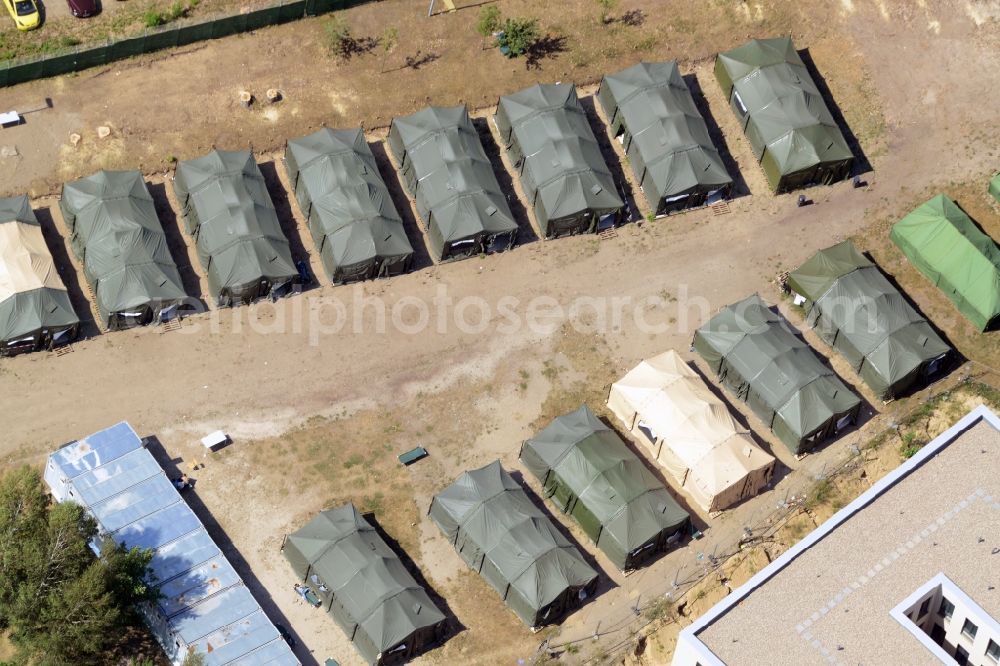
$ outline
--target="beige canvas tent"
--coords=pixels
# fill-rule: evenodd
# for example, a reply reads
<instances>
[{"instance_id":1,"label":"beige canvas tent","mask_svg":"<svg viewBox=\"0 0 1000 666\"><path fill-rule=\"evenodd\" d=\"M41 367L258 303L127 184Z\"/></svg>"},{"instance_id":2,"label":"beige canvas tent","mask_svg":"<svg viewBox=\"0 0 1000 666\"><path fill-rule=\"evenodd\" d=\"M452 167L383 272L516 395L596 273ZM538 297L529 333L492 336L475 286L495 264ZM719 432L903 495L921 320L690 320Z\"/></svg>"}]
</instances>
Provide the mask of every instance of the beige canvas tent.
<instances>
[{"instance_id":1,"label":"beige canvas tent","mask_svg":"<svg viewBox=\"0 0 1000 666\"><path fill-rule=\"evenodd\" d=\"M754 495L770 482L775 459L755 445L748 432L740 430L723 402L713 394L698 375L674 351L671 350L642 362L612 386L607 404L634 436L645 445L660 464L705 511L720 511Z\"/></svg>"},{"instance_id":2,"label":"beige canvas tent","mask_svg":"<svg viewBox=\"0 0 1000 666\"><path fill-rule=\"evenodd\" d=\"M37 220L27 197L0 198L0 357L67 344L77 336L79 321L72 307L67 290L59 276Z\"/></svg>"}]
</instances>

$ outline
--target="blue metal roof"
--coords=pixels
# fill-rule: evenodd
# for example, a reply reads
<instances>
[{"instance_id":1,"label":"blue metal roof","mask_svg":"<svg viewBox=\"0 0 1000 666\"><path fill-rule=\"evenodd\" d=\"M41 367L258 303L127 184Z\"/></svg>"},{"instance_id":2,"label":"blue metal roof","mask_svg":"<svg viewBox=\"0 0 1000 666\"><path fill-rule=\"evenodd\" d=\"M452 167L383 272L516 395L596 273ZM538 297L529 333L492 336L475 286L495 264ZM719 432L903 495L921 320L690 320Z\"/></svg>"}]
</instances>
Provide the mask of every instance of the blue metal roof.
<instances>
[{"instance_id":1,"label":"blue metal roof","mask_svg":"<svg viewBox=\"0 0 1000 666\"><path fill-rule=\"evenodd\" d=\"M161 468L152 457L142 448L138 448L96 469L84 472L72 480L72 484L81 501L88 506L93 506L133 486L139 481L162 474Z\"/></svg>"},{"instance_id":2,"label":"blue metal roof","mask_svg":"<svg viewBox=\"0 0 1000 666\"><path fill-rule=\"evenodd\" d=\"M201 564L166 583L161 584L160 591L163 596L158 602L161 611L169 617L185 610L206 598L241 582L240 577L220 552L216 557Z\"/></svg>"},{"instance_id":3,"label":"blue metal roof","mask_svg":"<svg viewBox=\"0 0 1000 666\"><path fill-rule=\"evenodd\" d=\"M135 546L154 549L196 529L204 529L198 518L183 501L177 501L156 512L127 525L113 534L115 541L124 544L130 548Z\"/></svg>"},{"instance_id":4,"label":"blue metal roof","mask_svg":"<svg viewBox=\"0 0 1000 666\"><path fill-rule=\"evenodd\" d=\"M267 644L255 651L231 662L228 666L295 666L297 663L287 649L283 647L284 643L283 639L278 639Z\"/></svg>"},{"instance_id":5,"label":"blue metal roof","mask_svg":"<svg viewBox=\"0 0 1000 666\"><path fill-rule=\"evenodd\" d=\"M219 548L205 530L197 530L158 548L150 564L153 573L159 583L167 581L215 557L221 552Z\"/></svg>"},{"instance_id":6,"label":"blue metal roof","mask_svg":"<svg viewBox=\"0 0 1000 666\"><path fill-rule=\"evenodd\" d=\"M172 618L172 628L189 645L227 626L259 611L259 606L247 588L241 585L232 587L189 608L183 613Z\"/></svg>"},{"instance_id":7,"label":"blue metal roof","mask_svg":"<svg viewBox=\"0 0 1000 666\"><path fill-rule=\"evenodd\" d=\"M289 663L288 658L294 659L280 635L260 610L228 625L224 628L197 641L197 649L206 656L206 666L232 666L235 662L245 666L251 666L297 664L297 661ZM253 649L248 652L246 648L252 645ZM285 654L280 654L283 646Z\"/></svg>"},{"instance_id":8,"label":"blue metal roof","mask_svg":"<svg viewBox=\"0 0 1000 666\"><path fill-rule=\"evenodd\" d=\"M162 524L158 514L168 507L182 501L171 483L161 471L159 475L145 479L116 495L90 507L101 526L108 532L116 532L147 517L156 516L151 522ZM154 547L166 542L165 540L156 543Z\"/></svg>"},{"instance_id":9,"label":"blue metal roof","mask_svg":"<svg viewBox=\"0 0 1000 666\"><path fill-rule=\"evenodd\" d=\"M297 659L209 534L130 426L124 422L70 444L49 455L57 475L45 478L52 485L68 491L64 497L82 503L97 520L103 534L109 534L120 545L155 549L150 568L163 596L154 608L160 617L150 623L154 633L174 663L181 663L190 645L205 655L207 666L299 666ZM165 625L167 634L162 636L158 625Z\"/></svg>"},{"instance_id":10,"label":"blue metal roof","mask_svg":"<svg viewBox=\"0 0 1000 666\"><path fill-rule=\"evenodd\" d=\"M57 464L65 478L73 479L87 471L107 464L129 452L142 447L141 441L129 424L123 422L104 430L62 447L51 455L51 459Z\"/></svg>"}]
</instances>

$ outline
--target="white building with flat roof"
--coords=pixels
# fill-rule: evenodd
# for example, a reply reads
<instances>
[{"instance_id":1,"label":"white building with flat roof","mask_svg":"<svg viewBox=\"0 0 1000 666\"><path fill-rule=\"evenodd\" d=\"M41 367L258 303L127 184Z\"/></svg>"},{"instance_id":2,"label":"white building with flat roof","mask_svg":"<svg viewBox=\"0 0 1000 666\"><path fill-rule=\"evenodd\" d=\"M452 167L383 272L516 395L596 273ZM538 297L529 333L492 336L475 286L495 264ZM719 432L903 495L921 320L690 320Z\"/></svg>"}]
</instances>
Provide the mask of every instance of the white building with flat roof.
<instances>
[{"instance_id":1,"label":"white building with flat roof","mask_svg":"<svg viewBox=\"0 0 1000 666\"><path fill-rule=\"evenodd\" d=\"M672 666L708 666L840 664L846 666L873 666L915 664L995 666L1000 663L1000 490L1000 418L985 407L978 407L736 590L680 633Z\"/></svg>"}]
</instances>

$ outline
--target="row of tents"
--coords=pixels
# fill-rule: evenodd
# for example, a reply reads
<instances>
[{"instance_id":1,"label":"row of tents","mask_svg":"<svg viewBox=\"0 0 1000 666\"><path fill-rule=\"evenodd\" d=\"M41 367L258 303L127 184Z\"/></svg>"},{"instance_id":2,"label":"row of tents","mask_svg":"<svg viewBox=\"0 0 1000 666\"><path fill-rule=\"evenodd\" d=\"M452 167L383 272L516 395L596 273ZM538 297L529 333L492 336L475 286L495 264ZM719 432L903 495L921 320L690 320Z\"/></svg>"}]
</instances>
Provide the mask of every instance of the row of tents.
<instances>
[{"instance_id":1,"label":"row of tents","mask_svg":"<svg viewBox=\"0 0 1000 666\"><path fill-rule=\"evenodd\" d=\"M427 513L468 567L477 572L521 621L532 630L557 623L596 594L600 575L498 460L478 469L467 471L433 497ZM585 407L559 417L522 446L520 456L526 467L542 482L545 495L564 513L570 514L617 568L627 571L642 566L690 533L690 516L611 428ZM298 580L305 585L351 640L368 664L398 664L443 639L447 632L446 618L370 523L351 504L321 512L300 529L287 536L281 548Z\"/></svg>"},{"instance_id":2,"label":"row of tents","mask_svg":"<svg viewBox=\"0 0 1000 666\"><path fill-rule=\"evenodd\" d=\"M899 397L948 368L955 352L871 260L848 240L820 251L788 275L787 284L796 304L803 307L807 322L821 339L842 355L857 375L884 401ZM793 453L800 454L851 425L858 417L862 401L802 339L792 325L755 295L724 308L694 333L693 347L727 390L749 407ZM906 235L913 222L910 215L897 225ZM971 272L980 275L980 268L973 267Z\"/></svg>"},{"instance_id":3,"label":"row of tents","mask_svg":"<svg viewBox=\"0 0 1000 666\"><path fill-rule=\"evenodd\" d=\"M71 247L83 264L104 327L118 329L170 318L189 302L144 180L137 172L101 172L64 186L60 207L71 233ZM329 278L334 284L403 273L412 266L413 248L361 130L322 130L287 144L283 162ZM572 84L540 84L500 99L493 119L545 237L602 231L631 217ZM424 225L432 255L439 262L505 250L516 244L518 228L473 122L464 107L430 108L392 120L387 144ZM287 293L301 278L258 167L250 151L212 151L209 155L178 163L173 185L215 301L222 307ZM658 215L717 201L732 194L732 181L712 141L705 121L675 63L641 63L604 78L596 98L621 142L640 187ZM717 56L716 72L776 192L844 176L850 169L850 152L789 38L756 41ZM11 349L43 347L75 330L64 316L23 334L4 336Z\"/></svg>"}]
</instances>

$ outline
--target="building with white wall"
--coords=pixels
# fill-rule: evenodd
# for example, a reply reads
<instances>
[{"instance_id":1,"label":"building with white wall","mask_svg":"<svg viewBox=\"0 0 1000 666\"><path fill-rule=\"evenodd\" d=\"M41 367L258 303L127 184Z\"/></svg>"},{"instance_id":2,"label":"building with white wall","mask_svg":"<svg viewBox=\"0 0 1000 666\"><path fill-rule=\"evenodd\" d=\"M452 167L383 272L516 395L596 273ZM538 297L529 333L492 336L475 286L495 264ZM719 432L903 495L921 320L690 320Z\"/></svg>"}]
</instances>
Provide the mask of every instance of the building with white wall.
<instances>
[{"instance_id":1,"label":"building with white wall","mask_svg":"<svg viewBox=\"0 0 1000 666\"><path fill-rule=\"evenodd\" d=\"M1000 418L985 407L978 407L736 590L680 633L672 666L720 666L790 664L830 664L876 666L888 664L933 664L995 666L1000 662L1000 490Z\"/></svg>"}]
</instances>

